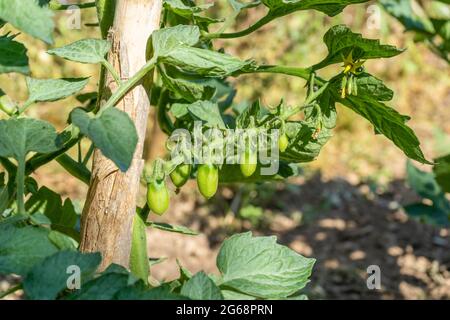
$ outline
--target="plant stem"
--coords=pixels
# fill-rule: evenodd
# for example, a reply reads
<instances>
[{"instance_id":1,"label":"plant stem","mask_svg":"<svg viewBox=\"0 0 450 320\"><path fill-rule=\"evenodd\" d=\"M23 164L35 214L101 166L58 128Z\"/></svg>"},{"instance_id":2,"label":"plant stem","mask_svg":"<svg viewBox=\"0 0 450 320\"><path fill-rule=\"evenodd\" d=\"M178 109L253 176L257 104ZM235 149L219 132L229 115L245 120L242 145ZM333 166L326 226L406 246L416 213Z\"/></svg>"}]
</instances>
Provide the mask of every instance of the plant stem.
<instances>
[{"instance_id":1,"label":"plant stem","mask_svg":"<svg viewBox=\"0 0 450 320\"><path fill-rule=\"evenodd\" d=\"M98 114L99 115L105 110L116 105L125 95L137 85L138 85L141 80L155 67L156 63L156 59L151 59L132 77L127 81L121 84L117 90L113 94L101 109Z\"/></svg>"},{"instance_id":2,"label":"plant stem","mask_svg":"<svg viewBox=\"0 0 450 320\"><path fill-rule=\"evenodd\" d=\"M91 143L91 145L86 154L84 160L83 158L82 164L86 166L92 155L94 151L95 147L94 143Z\"/></svg>"},{"instance_id":3,"label":"plant stem","mask_svg":"<svg viewBox=\"0 0 450 320\"><path fill-rule=\"evenodd\" d=\"M14 174L17 168L16 168L15 164L11 162L8 158L2 157L0 157L0 163L5 169L8 173L10 175Z\"/></svg>"},{"instance_id":4,"label":"plant stem","mask_svg":"<svg viewBox=\"0 0 450 320\"><path fill-rule=\"evenodd\" d=\"M110 62L105 59L106 60L103 60L102 64L111 74L114 79L118 85L121 85L122 82L120 77L116 70L115 69Z\"/></svg>"},{"instance_id":5,"label":"plant stem","mask_svg":"<svg viewBox=\"0 0 450 320\"><path fill-rule=\"evenodd\" d=\"M17 201L18 213L20 214L24 214L26 213L25 209L24 200L24 194L25 172L25 159L18 159L18 167L16 175L17 195Z\"/></svg>"},{"instance_id":6,"label":"plant stem","mask_svg":"<svg viewBox=\"0 0 450 320\"><path fill-rule=\"evenodd\" d=\"M18 108L18 113L19 115L23 113L29 107L34 103L34 101L28 100L21 106L23 107Z\"/></svg>"},{"instance_id":7,"label":"plant stem","mask_svg":"<svg viewBox=\"0 0 450 320\"><path fill-rule=\"evenodd\" d=\"M309 80L312 72L312 69L308 68L300 68L284 66L279 66L273 65L275 66L260 66L257 70L252 72L259 73L273 73L289 75L298 77L302 78L306 80ZM320 86L324 84L325 81L317 77L315 79L315 83Z\"/></svg>"},{"instance_id":8,"label":"plant stem","mask_svg":"<svg viewBox=\"0 0 450 320\"><path fill-rule=\"evenodd\" d=\"M37 154L32 157L27 161L26 168L26 173L27 175L31 173L43 165L44 165L63 154L69 150L81 140L82 135L79 133L70 138L69 140L65 142L62 148L52 153L46 154ZM67 126L61 134L60 132L60 136L64 136L66 133L70 134L74 128L72 124Z\"/></svg>"},{"instance_id":9,"label":"plant stem","mask_svg":"<svg viewBox=\"0 0 450 320\"><path fill-rule=\"evenodd\" d=\"M1 299L19 290L23 288L22 284L18 284L18 285L12 287L5 291L0 293L0 299Z\"/></svg>"},{"instance_id":10,"label":"plant stem","mask_svg":"<svg viewBox=\"0 0 450 320\"><path fill-rule=\"evenodd\" d=\"M247 35L255 31L270 22L274 19L270 14L268 14L262 18L248 28L241 31L236 32L232 33L216 33L204 34L204 37L210 39L216 39L221 38L225 39L242 37Z\"/></svg>"},{"instance_id":11,"label":"plant stem","mask_svg":"<svg viewBox=\"0 0 450 320\"><path fill-rule=\"evenodd\" d=\"M60 156L56 158L56 161L73 176L88 185L89 185L90 181L91 175L90 171L82 164L72 159L71 157L64 153Z\"/></svg>"},{"instance_id":12,"label":"plant stem","mask_svg":"<svg viewBox=\"0 0 450 320\"><path fill-rule=\"evenodd\" d=\"M58 2L60 1L55 0L51 0L49 4L49 8L53 10L67 10L72 8L70 7L76 7L80 9L91 8L95 7L97 3L93 2L76 4L62 4Z\"/></svg>"}]
</instances>

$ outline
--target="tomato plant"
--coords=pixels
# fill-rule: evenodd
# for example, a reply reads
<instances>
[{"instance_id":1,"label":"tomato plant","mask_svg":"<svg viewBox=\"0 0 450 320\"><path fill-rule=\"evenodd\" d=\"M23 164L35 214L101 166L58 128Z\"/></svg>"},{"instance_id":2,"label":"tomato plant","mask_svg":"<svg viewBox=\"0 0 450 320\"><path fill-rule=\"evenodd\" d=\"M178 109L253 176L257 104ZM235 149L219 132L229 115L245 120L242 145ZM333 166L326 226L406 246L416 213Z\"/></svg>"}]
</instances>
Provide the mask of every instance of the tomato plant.
<instances>
[{"instance_id":1,"label":"tomato plant","mask_svg":"<svg viewBox=\"0 0 450 320\"><path fill-rule=\"evenodd\" d=\"M229 0L234 13L225 20L208 16L210 5L197 5L194 1L164 0L162 11L154 16L161 17L160 26L146 41L147 60L135 74L124 77L111 62L132 47L117 49L107 37L114 12L111 8L112 1L102 0L80 4L81 10L97 10L102 38L82 40L56 47L53 42L53 10L68 9L57 1L15 0L0 0L0 27L13 27L49 45L48 54L78 63L97 64L115 87L114 92L106 93L103 77L97 92L81 93L89 82L89 78L53 79L37 79L32 77L25 45L17 41L15 35L4 31L0 38L0 73L18 73L26 76L28 99L15 103L0 89L0 108L4 113L0 125L0 162L4 170L0 175L0 273L20 275L22 280L20 286L28 299L162 299L166 298L215 299L263 299L304 298L301 292L308 282L315 261L278 244L274 237L255 237L248 233L234 235L224 242L217 257L218 277L201 272L192 275L180 265L180 278L154 288L148 285L149 271L145 227L191 235L197 234L188 228L151 221L152 213L162 215L169 205L168 177L177 188L182 188L188 179L196 177L199 191L207 200L216 194L219 184L269 182L295 176L295 164L313 161L331 138L338 119L336 103L350 109L372 124L376 132L390 140L408 157L422 163L430 163L423 155L419 141L407 122L409 118L388 105L394 94L381 80L364 70L363 65L374 59L389 58L401 54L403 50L374 39L367 39L343 25L334 25L322 37L329 53L321 61L306 68L281 65L265 65L254 60L243 60L217 48L217 40L227 41L248 35L274 20L295 12L313 10L329 16L336 16L349 5L364 3L368 0L259 0L248 2ZM154 162L144 176L148 191L147 205L138 208L132 191L122 186L117 192L131 206L110 208L101 213L104 220L95 220L99 228L107 221L109 214L134 216L132 227L120 226L127 233L128 242L115 241L114 235L97 231L93 238L105 238L107 243L130 248L129 264L111 264L98 268L110 255L92 252L79 244L89 238L84 233L92 223L85 208L82 218L70 199L62 200L61 196L36 182L30 174L52 161L59 163L67 172L90 186L88 206L94 200L103 203L117 199L103 199L96 188L103 167L91 169L87 165L93 154L109 159L105 167L114 165L114 172L124 172L117 180L124 181L132 175L142 155L137 150L144 138L137 129L135 117L117 105L130 103L129 93L141 87L156 110L160 128L170 137L181 131L187 136L181 148L168 147L170 155ZM236 89L228 79L258 73L269 73L301 78L306 82L308 93L293 107L282 102L274 108L262 105L258 100L243 108L237 108L233 100ZM44 102L53 102L75 95L81 105L68 113L66 129L58 130L49 122L32 118L29 110ZM226 31L239 15L258 6L266 7L266 15L246 29L234 32ZM246 147L242 157L229 156L220 142L226 141L232 152L239 149L239 133L254 130L258 136L255 150ZM68 291L66 268L71 265L77 265L82 271L81 289ZM87 152L80 150L78 159L72 158L67 151L79 147L81 139L89 139L93 145ZM323 68L344 63L344 69L328 79L320 75ZM203 150L208 150L214 157L205 159ZM158 5L163 0L151 0Z\"/></svg>"}]
</instances>

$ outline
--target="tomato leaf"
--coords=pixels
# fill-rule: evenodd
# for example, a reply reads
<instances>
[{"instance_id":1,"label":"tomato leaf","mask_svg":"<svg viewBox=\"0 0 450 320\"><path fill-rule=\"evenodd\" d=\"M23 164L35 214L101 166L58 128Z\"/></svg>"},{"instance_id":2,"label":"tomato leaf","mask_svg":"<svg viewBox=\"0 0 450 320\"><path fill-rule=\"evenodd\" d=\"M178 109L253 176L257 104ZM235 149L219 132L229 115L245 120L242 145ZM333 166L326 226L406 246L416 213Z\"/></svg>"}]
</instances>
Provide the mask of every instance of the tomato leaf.
<instances>
[{"instance_id":1,"label":"tomato leaf","mask_svg":"<svg viewBox=\"0 0 450 320\"><path fill-rule=\"evenodd\" d=\"M394 94L392 90L387 87L381 80L367 73L362 73L356 77L356 79L358 90L358 96L369 96L379 101L388 101L392 100Z\"/></svg>"},{"instance_id":2,"label":"tomato leaf","mask_svg":"<svg viewBox=\"0 0 450 320\"><path fill-rule=\"evenodd\" d=\"M80 91L88 84L89 78L58 79L40 79L26 78L29 94L28 103L50 101L48 102L55 101L66 98Z\"/></svg>"},{"instance_id":3,"label":"tomato leaf","mask_svg":"<svg viewBox=\"0 0 450 320\"><path fill-rule=\"evenodd\" d=\"M367 96L362 97L358 96L350 96L344 99L338 101L345 105L372 123L377 133L380 133L389 139L409 157L422 163L433 164L425 158L420 146L420 142L412 129L405 124L409 117L400 114L395 110L376 100Z\"/></svg>"},{"instance_id":4,"label":"tomato leaf","mask_svg":"<svg viewBox=\"0 0 450 320\"><path fill-rule=\"evenodd\" d=\"M223 296L219 288L214 282L213 280L208 277L208 275L203 272L199 272L192 277L192 278L185 282L181 289L181 295L185 296L193 300L223 300Z\"/></svg>"},{"instance_id":5,"label":"tomato leaf","mask_svg":"<svg viewBox=\"0 0 450 320\"><path fill-rule=\"evenodd\" d=\"M323 39L328 49L328 54L326 58L311 68L314 70L318 70L334 63L339 63L343 61L343 57L347 57L352 52L353 59L365 59L386 58L395 56L403 52L402 50L390 45L383 45L377 40L363 38L361 34L353 33L346 25L337 25L330 28L325 34Z\"/></svg>"},{"instance_id":6,"label":"tomato leaf","mask_svg":"<svg viewBox=\"0 0 450 320\"><path fill-rule=\"evenodd\" d=\"M217 127L223 129L227 128L226 127L223 121L218 105L209 101L198 101L194 103L187 106L188 112L195 118L204 121L207 126L212 127Z\"/></svg>"},{"instance_id":7,"label":"tomato leaf","mask_svg":"<svg viewBox=\"0 0 450 320\"><path fill-rule=\"evenodd\" d=\"M69 267L76 266L80 271L80 281L83 283L93 276L101 262L101 255L98 253L82 253L71 251L60 251L46 258L40 263L35 265L25 277L23 283L23 288L28 299L51 300L56 298L60 292L67 288L67 284L70 273Z\"/></svg>"},{"instance_id":8,"label":"tomato leaf","mask_svg":"<svg viewBox=\"0 0 450 320\"><path fill-rule=\"evenodd\" d=\"M303 0L260 0L264 5L269 8L270 12L269 13L270 16L279 17L289 14L293 12L303 10L314 9L322 12L330 16L334 16L340 13L346 6L350 4L363 3L370 0L311 0L307 1Z\"/></svg>"},{"instance_id":9,"label":"tomato leaf","mask_svg":"<svg viewBox=\"0 0 450 320\"><path fill-rule=\"evenodd\" d=\"M29 152L50 153L59 149L59 146L57 142L57 134L53 126L47 122L28 118L11 118L7 120L0 120L0 156L7 157L12 157L18 160L24 159Z\"/></svg>"},{"instance_id":10,"label":"tomato leaf","mask_svg":"<svg viewBox=\"0 0 450 320\"><path fill-rule=\"evenodd\" d=\"M0 0L0 19L10 23L18 29L36 38L43 40L49 44L53 43L52 33L54 28L53 13L47 6L40 5L40 2L35 0Z\"/></svg>"},{"instance_id":11,"label":"tomato leaf","mask_svg":"<svg viewBox=\"0 0 450 320\"><path fill-rule=\"evenodd\" d=\"M107 53L110 51L111 45L108 41L104 40L96 39L83 39L62 47L49 50L47 53L51 55L55 55L65 59L77 62L89 64L95 64L103 62Z\"/></svg>"},{"instance_id":12,"label":"tomato leaf","mask_svg":"<svg viewBox=\"0 0 450 320\"><path fill-rule=\"evenodd\" d=\"M115 294L114 299L121 300L188 300L187 298L173 292L168 285L162 285L158 287L150 289L141 281L140 281L135 284L122 289Z\"/></svg>"},{"instance_id":13,"label":"tomato leaf","mask_svg":"<svg viewBox=\"0 0 450 320\"><path fill-rule=\"evenodd\" d=\"M27 50L25 46L21 43L14 41L15 36L9 36L8 34L0 37L0 74L4 73L8 73L15 72L25 74L29 74L30 72L28 61Z\"/></svg>"},{"instance_id":14,"label":"tomato leaf","mask_svg":"<svg viewBox=\"0 0 450 320\"><path fill-rule=\"evenodd\" d=\"M200 32L197 26L178 25L174 27L166 28L155 31L152 36L152 42L155 56L158 58L158 61L181 68L184 72L190 72L209 77L224 77L240 70L251 67L254 61L243 61L230 55L209 50L193 47L200 40Z\"/></svg>"},{"instance_id":15,"label":"tomato leaf","mask_svg":"<svg viewBox=\"0 0 450 320\"><path fill-rule=\"evenodd\" d=\"M53 230L57 230L74 238L79 241L79 236L74 229L78 220L78 216L70 199L67 199L63 202L60 195L51 190L46 187L41 187L36 194L33 194L26 203L25 207L28 213L33 215L40 212L50 219Z\"/></svg>"},{"instance_id":16,"label":"tomato leaf","mask_svg":"<svg viewBox=\"0 0 450 320\"><path fill-rule=\"evenodd\" d=\"M198 23L204 23L209 24L219 22L223 20L221 20L212 18L200 15L200 13L215 5L212 3L200 5L195 5L194 1L170 0L164 0L164 8L169 11L182 17L187 19L196 21Z\"/></svg>"},{"instance_id":17,"label":"tomato leaf","mask_svg":"<svg viewBox=\"0 0 450 320\"><path fill-rule=\"evenodd\" d=\"M306 258L298 254L294 251L286 247L276 243L276 237L253 237L251 232L235 235L224 241L217 258L217 266L222 274L223 280L221 287L231 288L245 294L260 298L285 298L297 292L305 287L311 274L315 259Z\"/></svg>"},{"instance_id":18,"label":"tomato leaf","mask_svg":"<svg viewBox=\"0 0 450 320\"><path fill-rule=\"evenodd\" d=\"M446 192L450 193L450 155L448 155L439 158L435 160L436 164L433 169L435 174L437 183L438 183L443 190L445 192Z\"/></svg>"},{"instance_id":19,"label":"tomato leaf","mask_svg":"<svg viewBox=\"0 0 450 320\"><path fill-rule=\"evenodd\" d=\"M34 265L43 261L46 257L56 253L59 249L48 239L49 230L43 227L23 226L13 222L4 222L0 224L0 273L8 274L12 273L24 276Z\"/></svg>"},{"instance_id":20,"label":"tomato leaf","mask_svg":"<svg viewBox=\"0 0 450 320\"><path fill-rule=\"evenodd\" d=\"M131 164L138 140L136 129L133 122L130 118L128 114L116 108L109 108L95 117L92 117L81 108L77 108L72 111L71 115L72 123L81 129L79 130L94 142L95 146L101 150L104 156L112 160L119 168L123 172L127 171Z\"/></svg>"},{"instance_id":21,"label":"tomato leaf","mask_svg":"<svg viewBox=\"0 0 450 320\"><path fill-rule=\"evenodd\" d=\"M179 78L173 78L168 75L164 72L160 72L164 85L172 92L174 93L176 98L181 99L187 100L188 102L193 103L198 100L210 100L214 95L216 91L214 87L209 85L183 79Z\"/></svg>"}]
</instances>

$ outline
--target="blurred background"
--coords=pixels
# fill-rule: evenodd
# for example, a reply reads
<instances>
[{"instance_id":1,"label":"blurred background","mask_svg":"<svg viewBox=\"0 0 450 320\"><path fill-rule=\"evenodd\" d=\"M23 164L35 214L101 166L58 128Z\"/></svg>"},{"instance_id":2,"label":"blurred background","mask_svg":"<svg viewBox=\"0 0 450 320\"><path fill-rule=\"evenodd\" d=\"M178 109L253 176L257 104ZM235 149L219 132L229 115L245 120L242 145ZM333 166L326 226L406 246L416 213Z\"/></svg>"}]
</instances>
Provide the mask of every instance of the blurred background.
<instances>
[{"instance_id":1,"label":"blurred background","mask_svg":"<svg viewBox=\"0 0 450 320\"><path fill-rule=\"evenodd\" d=\"M420 222L409 217L401 207L422 200L406 183L406 157L384 136L375 136L371 125L346 107L338 106L338 125L332 138L315 162L301 166L300 176L285 182L256 185L224 186L213 200L206 201L200 196L193 180L177 196L173 191L170 211L162 217L151 216L150 219L187 226L201 234L189 236L155 230L148 231L148 247L151 258L165 258L151 269L155 281L170 280L178 276L177 257L181 264L193 272L201 270L216 272L215 260L219 244L230 234L250 230L259 235L276 235L281 243L306 256L317 258L311 282L306 289L310 298L347 299L450 299L450 244L449 229ZM367 37L380 39L385 43L408 49L402 54L393 58L365 63L368 72L383 80L396 94L390 105L401 113L413 117L409 124L419 137L426 157L430 159L450 152L450 69L448 64L428 50L425 45L415 43L413 34L404 32L403 26L385 12L376 0L366 4L351 6L337 17L329 18L318 12L300 12L278 19L251 35L237 40L218 40L215 46L244 59L252 58L261 63L307 67L321 60L328 53L321 39L330 26L343 23ZM304 80L286 76L257 74L231 79L237 89L236 103L261 99L264 105L277 105L282 97L288 105L296 105L304 100ZM33 78L82 77L91 76L90 84L85 92L96 91L99 72L98 67L73 63L46 54L47 45L22 34L17 38L27 46ZM34 175L38 182L74 200L81 211L88 187L68 174L55 162L37 170ZM81 11L81 29L71 29L73 12L59 12L56 17L56 48L85 37L100 38L98 29L89 25L97 22L95 9ZM59 129L64 128L69 112L79 104L73 97L60 102L40 104L30 109L28 114L51 122ZM25 78L17 74L0 75L1 88L18 102L27 99ZM155 125L151 116L145 157L149 160L164 155L164 136ZM239 31L259 19L265 12L263 8L255 8L241 15L233 28ZM369 290L366 285L367 269L372 264L381 268L381 290ZM222 18L231 12L226 0L219 0L209 13ZM340 71L339 66L331 66L319 74L326 78ZM423 171L431 171L430 167L414 164ZM83 149L89 149L89 141L83 141ZM143 185L141 203L145 201Z\"/></svg>"}]
</instances>

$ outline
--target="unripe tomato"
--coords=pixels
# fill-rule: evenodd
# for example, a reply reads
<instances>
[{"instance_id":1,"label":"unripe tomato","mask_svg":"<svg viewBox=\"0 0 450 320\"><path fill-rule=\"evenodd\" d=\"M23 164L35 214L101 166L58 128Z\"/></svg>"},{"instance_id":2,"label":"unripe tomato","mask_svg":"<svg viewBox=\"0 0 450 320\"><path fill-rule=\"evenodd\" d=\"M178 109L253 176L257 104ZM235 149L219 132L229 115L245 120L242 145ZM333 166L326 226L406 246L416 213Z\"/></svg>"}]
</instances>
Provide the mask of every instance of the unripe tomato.
<instances>
[{"instance_id":1,"label":"unripe tomato","mask_svg":"<svg viewBox=\"0 0 450 320\"><path fill-rule=\"evenodd\" d=\"M243 155L243 159L241 159L240 167L242 174L246 177L250 177L256 171L257 165L257 153L253 151L249 149L245 151Z\"/></svg>"},{"instance_id":2,"label":"unripe tomato","mask_svg":"<svg viewBox=\"0 0 450 320\"><path fill-rule=\"evenodd\" d=\"M218 169L215 165L209 164L203 164L199 166L197 174L197 182L200 193L206 198L210 199L217 193L219 177Z\"/></svg>"},{"instance_id":3,"label":"unripe tomato","mask_svg":"<svg viewBox=\"0 0 450 320\"><path fill-rule=\"evenodd\" d=\"M4 95L5 96L0 96L0 109L9 115L12 115L16 110L16 106L11 100L8 96Z\"/></svg>"},{"instance_id":4,"label":"unripe tomato","mask_svg":"<svg viewBox=\"0 0 450 320\"><path fill-rule=\"evenodd\" d=\"M170 200L169 193L164 180L160 182L154 181L148 184L147 197L147 202L151 211L156 214L161 215L165 213L169 206L169 202Z\"/></svg>"},{"instance_id":5,"label":"unripe tomato","mask_svg":"<svg viewBox=\"0 0 450 320\"><path fill-rule=\"evenodd\" d=\"M289 144L289 142L288 138L286 134L282 134L279 139L278 143L280 152L285 152Z\"/></svg>"},{"instance_id":6,"label":"unripe tomato","mask_svg":"<svg viewBox=\"0 0 450 320\"><path fill-rule=\"evenodd\" d=\"M182 187L189 179L190 178L191 170L192 166L189 164L182 164L178 166L177 166L174 171L170 174L171 179L174 185L178 188Z\"/></svg>"}]
</instances>

